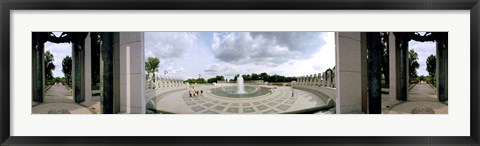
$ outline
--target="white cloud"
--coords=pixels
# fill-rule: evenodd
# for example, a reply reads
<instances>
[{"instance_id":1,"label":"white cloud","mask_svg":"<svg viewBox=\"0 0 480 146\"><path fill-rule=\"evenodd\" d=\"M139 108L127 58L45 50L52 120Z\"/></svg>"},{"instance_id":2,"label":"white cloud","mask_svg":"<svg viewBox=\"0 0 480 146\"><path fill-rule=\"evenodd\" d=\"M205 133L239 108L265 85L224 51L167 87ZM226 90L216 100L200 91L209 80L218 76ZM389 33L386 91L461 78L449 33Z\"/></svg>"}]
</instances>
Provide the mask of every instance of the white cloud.
<instances>
[{"instance_id":1,"label":"white cloud","mask_svg":"<svg viewBox=\"0 0 480 146\"><path fill-rule=\"evenodd\" d=\"M187 53L191 53L186 51L193 47L196 43L197 39L195 33L183 32L160 32L162 33L154 32L145 32L145 47L146 51L145 53L145 57L149 57L154 56L163 59L167 59L178 58L182 57Z\"/></svg>"},{"instance_id":2,"label":"white cloud","mask_svg":"<svg viewBox=\"0 0 480 146\"><path fill-rule=\"evenodd\" d=\"M426 69L426 60L429 55L436 55L436 43L434 42L424 42L410 41L409 43L409 47L410 51L412 48L418 55L418 62L420 65L418 71L417 69L417 74L420 75L428 75L428 71Z\"/></svg>"},{"instance_id":3,"label":"white cloud","mask_svg":"<svg viewBox=\"0 0 480 146\"><path fill-rule=\"evenodd\" d=\"M62 61L64 57L69 56L71 57L72 55L71 44L69 43L63 43L57 44L49 42L45 43L45 51L50 51L50 52L54 57L54 62L55 68L53 72L53 76L56 77L63 77L64 75L62 71Z\"/></svg>"},{"instance_id":4,"label":"white cloud","mask_svg":"<svg viewBox=\"0 0 480 146\"><path fill-rule=\"evenodd\" d=\"M314 54L326 43L322 38L322 33L318 32L229 32L227 33L213 33L212 49L215 57L222 61L238 65L247 64L255 64L264 65L272 67L282 64L291 60L306 59L312 58Z\"/></svg>"}]
</instances>

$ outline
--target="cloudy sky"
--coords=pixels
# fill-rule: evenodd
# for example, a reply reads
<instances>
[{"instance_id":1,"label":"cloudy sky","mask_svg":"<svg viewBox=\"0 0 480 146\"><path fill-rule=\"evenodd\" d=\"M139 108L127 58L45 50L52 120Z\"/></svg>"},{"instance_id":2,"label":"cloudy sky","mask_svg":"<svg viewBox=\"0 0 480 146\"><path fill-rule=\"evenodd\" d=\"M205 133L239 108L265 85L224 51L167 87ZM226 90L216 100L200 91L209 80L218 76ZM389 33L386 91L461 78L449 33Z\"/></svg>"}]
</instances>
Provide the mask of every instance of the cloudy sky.
<instances>
[{"instance_id":1,"label":"cloudy sky","mask_svg":"<svg viewBox=\"0 0 480 146\"><path fill-rule=\"evenodd\" d=\"M159 74L163 76L170 76L179 77L184 79L201 77L208 78L218 75L222 75L230 79L237 74L265 73L289 76L297 76L321 72L328 68L332 68L335 64L334 33L312 32L147 32L145 35L145 57L156 57L160 59L160 65ZM165 70L169 73L164 74Z\"/></svg>"},{"instance_id":2,"label":"cloudy sky","mask_svg":"<svg viewBox=\"0 0 480 146\"><path fill-rule=\"evenodd\" d=\"M62 61L67 55L71 57L72 55L72 48L70 43L61 43L59 44L48 42L46 43L45 44L45 51L50 51L50 53L52 53L54 57L54 62L55 68L53 72L53 76L56 77L64 77L64 75L62 71ZM58 36L62 33L60 32L52 32L57 36Z\"/></svg>"},{"instance_id":3,"label":"cloudy sky","mask_svg":"<svg viewBox=\"0 0 480 146\"><path fill-rule=\"evenodd\" d=\"M163 76L165 70L169 73L165 76L184 78L182 79L196 78L200 75L205 78L212 77L216 75L223 75L230 78L239 73L244 74L267 72L269 74L276 74L288 76L297 76L321 72L329 68L335 67L335 54L334 33L330 32L145 32L145 58L152 57L157 57L161 60L159 74ZM65 43L57 44L47 42L45 45L45 51L50 51L54 56L54 63L56 67L53 73L55 77L63 77L61 62L66 55L71 56L71 43ZM426 59L428 55L435 53L435 43L431 42L422 43L410 40L409 45L410 49L414 49L418 54L420 67L417 71L419 75L428 75L426 69ZM62 32L53 32L58 36Z\"/></svg>"},{"instance_id":4,"label":"cloudy sky","mask_svg":"<svg viewBox=\"0 0 480 146\"><path fill-rule=\"evenodd\" d=\"M417 62L421 65L420 66L417 70L417 74L419 75L423 75L428 76L428 73L426 69L426 60L428 56L433 54L434 55L436 56L436 44L433 42L424 42L410 41L409 44L409 49L411 50L413 49L418 54L418 58Z\"/></svg>"}]
</instances>

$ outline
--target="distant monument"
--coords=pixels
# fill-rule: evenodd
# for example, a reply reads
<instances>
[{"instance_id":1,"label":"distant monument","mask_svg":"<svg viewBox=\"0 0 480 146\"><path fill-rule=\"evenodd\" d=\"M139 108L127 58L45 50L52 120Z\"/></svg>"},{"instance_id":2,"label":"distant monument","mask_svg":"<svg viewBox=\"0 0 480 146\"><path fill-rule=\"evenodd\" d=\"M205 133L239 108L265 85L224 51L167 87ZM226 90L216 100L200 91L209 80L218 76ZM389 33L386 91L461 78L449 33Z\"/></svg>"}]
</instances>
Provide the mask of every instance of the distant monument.
<instances>
[{"instance_id":1,"label":"distant monument","mask_svg":"<svg viewBox=\"0 0 480 146\"><path fill-rule=\"evenodd\" d=\"M237 94L242 94L246 93L244 89L244 81L242 75L239 75L238 79L237 77Z\"/></svg>"}]
</instances>

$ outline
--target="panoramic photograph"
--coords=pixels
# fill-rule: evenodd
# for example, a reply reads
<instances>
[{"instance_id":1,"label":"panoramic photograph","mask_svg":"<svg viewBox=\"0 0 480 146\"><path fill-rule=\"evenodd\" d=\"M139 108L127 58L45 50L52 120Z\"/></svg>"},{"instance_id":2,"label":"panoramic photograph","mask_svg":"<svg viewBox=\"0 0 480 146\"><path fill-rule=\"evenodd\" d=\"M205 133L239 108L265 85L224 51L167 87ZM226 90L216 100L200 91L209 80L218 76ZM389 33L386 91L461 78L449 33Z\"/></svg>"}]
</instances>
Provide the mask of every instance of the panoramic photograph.
<instances>
[{"instance_id":1,"label":"panoramic photograph","mask_svg":"<svg viewBox=\"0 0 480 146\"><path fill-rule=\"evenodd\" d=\"M32 32L32 114L448 114L448 32L283 32L278 32Z\"/></svg>"},{"instance_id":2,"label":"panoramic photograph","mask_svg":"<svg viewBox=\"0 0 480 146\"><path fill-rule=\"evenodd\" d=\"M321 113L328 114L335 113L334 103L335 93L335 48L333 32L145 32L145 67L147 83L146 93L148 113L206 114L248 114L303 113Z\"/></svg>"}]
</instances>

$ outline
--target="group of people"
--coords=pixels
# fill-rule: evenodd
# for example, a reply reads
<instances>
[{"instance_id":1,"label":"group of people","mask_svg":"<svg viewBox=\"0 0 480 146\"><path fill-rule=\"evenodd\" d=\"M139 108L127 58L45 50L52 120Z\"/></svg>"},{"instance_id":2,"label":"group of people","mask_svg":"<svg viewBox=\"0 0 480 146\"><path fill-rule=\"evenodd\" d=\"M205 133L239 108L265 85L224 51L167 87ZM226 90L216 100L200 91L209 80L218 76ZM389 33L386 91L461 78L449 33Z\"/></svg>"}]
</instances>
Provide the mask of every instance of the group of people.
<instances>
[{"instance_id":1,"label":"group of people","mask_svg":"<svg viewBox=\"0 0 480 146\"><path fill-rule=\"evenodd\" d=\"M197 91L199 90L194 90L193 94L191 90L189 92L189 97L193 97L202 96L203 92L203 90Z\"/></svg>"}]
</instances>

